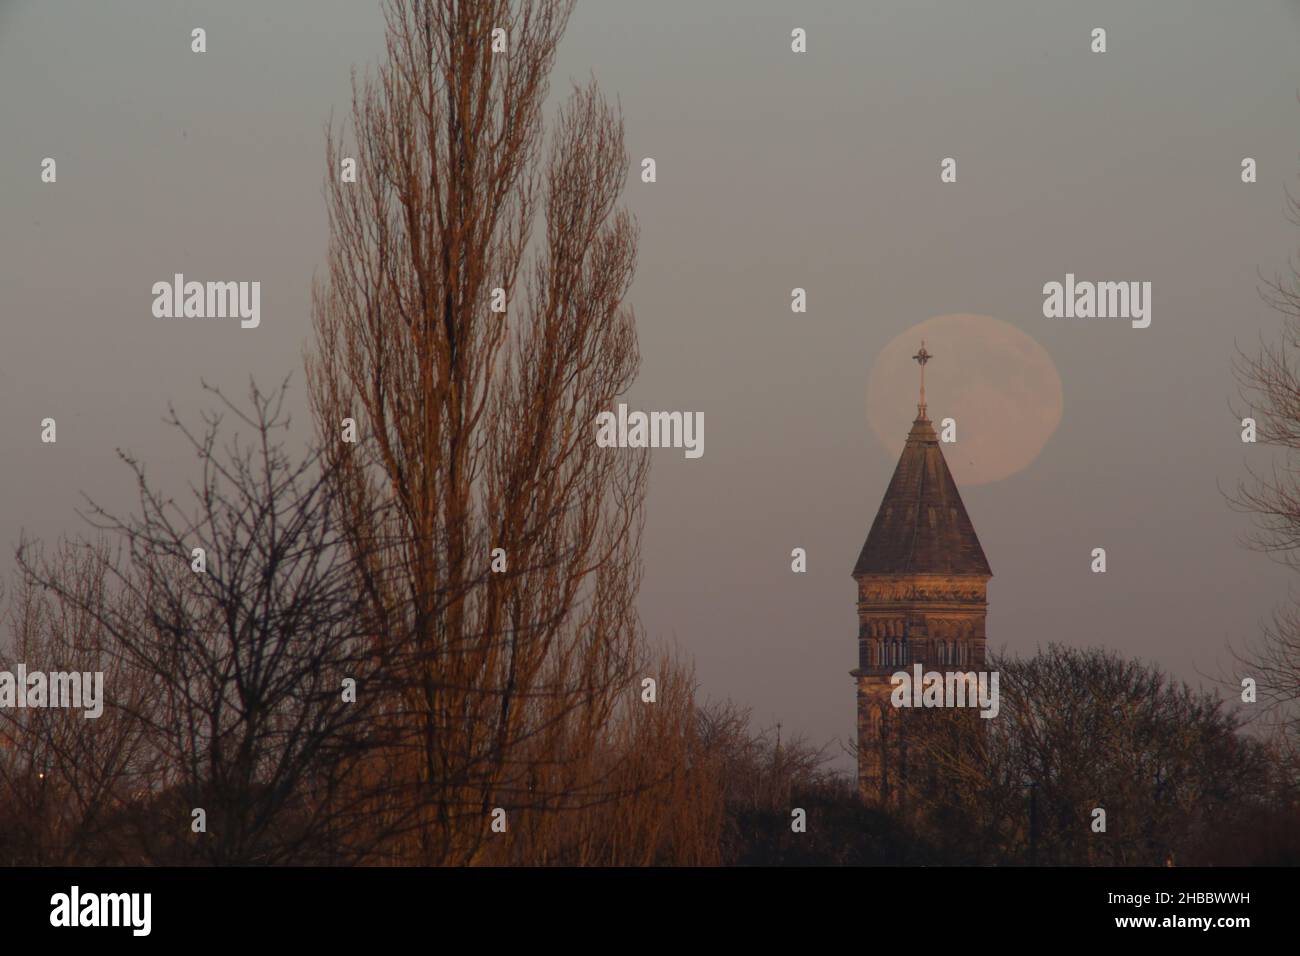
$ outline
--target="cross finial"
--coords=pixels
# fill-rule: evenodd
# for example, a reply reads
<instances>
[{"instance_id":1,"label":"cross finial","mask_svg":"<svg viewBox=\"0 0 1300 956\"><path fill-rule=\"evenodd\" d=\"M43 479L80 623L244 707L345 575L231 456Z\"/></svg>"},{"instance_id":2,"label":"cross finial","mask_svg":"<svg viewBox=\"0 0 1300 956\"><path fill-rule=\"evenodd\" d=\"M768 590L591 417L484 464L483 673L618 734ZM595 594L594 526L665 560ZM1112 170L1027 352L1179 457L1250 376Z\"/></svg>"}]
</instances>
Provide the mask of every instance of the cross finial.
<instances>
[{"instance_id":1,"label":"cross finial","mask_svg":"<svg viewBox=\"0 0 1300 956\"><path fill-rule=\"evenodd\" d=\"M922 419L926 419L926 403L924 377L924 371L926 363L934 356L926 351L924 339L923 338L920 349L912 358L917 361L921 368L920 391L920 400L918 406L918 418Z\"/></svg>"}]
</instances>

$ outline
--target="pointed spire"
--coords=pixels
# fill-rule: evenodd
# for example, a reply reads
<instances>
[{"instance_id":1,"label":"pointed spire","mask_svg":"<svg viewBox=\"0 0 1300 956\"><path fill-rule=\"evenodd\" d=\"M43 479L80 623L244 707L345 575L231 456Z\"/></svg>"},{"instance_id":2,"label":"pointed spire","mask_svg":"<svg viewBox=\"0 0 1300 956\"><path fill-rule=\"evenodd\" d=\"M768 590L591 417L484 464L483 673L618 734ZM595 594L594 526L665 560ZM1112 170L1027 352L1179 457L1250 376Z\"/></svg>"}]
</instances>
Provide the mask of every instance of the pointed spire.
<instances>
[{"instance_id":1,"label":"pointed spire","mask_svg":"<svg viewBox=\"0 0 1300 956\"><path fill-rule=\"evenodd\" d=\"M853 572L855 576L935 574L990 577L992 573L941 449L939 439L927 417L923 367L933 357L926 349L923 340L920 351L912 358L921 365L921 386L918 413Z\"/></svg>"},{"instance_id":2,"label":"pointed spire","mask_svg":"<svg viewBox=\"0 0 1300 956\"><path fill-rule=\"evenodd\" d=\"M918 405L918 421L928 420L925 390L925 365L934 356L926 351L924 338L918 353L912 357L920 366L920 397Z\"/></svg>"}]
</instances>

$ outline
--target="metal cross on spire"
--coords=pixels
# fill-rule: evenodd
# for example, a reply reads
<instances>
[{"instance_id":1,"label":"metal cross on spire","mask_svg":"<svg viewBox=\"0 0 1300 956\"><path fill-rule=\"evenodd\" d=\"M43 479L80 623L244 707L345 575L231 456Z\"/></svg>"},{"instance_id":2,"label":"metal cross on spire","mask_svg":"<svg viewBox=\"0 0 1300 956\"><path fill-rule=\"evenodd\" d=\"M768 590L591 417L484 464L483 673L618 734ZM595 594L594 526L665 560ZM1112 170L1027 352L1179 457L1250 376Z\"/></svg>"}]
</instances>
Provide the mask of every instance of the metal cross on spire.
<instances>
[{"instance_id":1,"label":"metal cross on spire","mask_svg":"<svg viewBox=\"0 0 1300 956\"><path fill-rule=\"evenodd\" d=\"M912 357L919 364L921 369L920 390L920 401L918 405L918 412L919 418L926 419L926 404L924 374L925 364L934 356L926 351L924 339L923 339L919 352Z\"/></svg>"}]
</instances>

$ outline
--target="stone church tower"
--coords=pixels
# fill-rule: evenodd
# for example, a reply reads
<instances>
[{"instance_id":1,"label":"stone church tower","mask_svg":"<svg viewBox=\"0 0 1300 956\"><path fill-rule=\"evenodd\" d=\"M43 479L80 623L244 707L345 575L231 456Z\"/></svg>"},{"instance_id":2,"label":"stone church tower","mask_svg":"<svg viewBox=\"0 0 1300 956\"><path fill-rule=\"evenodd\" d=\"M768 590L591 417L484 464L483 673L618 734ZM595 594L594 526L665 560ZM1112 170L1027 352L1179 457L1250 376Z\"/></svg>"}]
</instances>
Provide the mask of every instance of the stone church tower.
<instances>
[{"instance_id":1,"label":"stone church tower","mask_svg":"<svg viewBox=\"0 0 1300 956\"><path fill-rule=\"evenodd\" d=\"M923 345L914 359L922 366L919 411L852 574L857 584L859 667L851 672L857 682L859 765L859 789L866 800L898 807L908 779L908 730L926 717L925 709L895 708L890 702L892 674L920 662L925 670L976 672L985 668L987 583L993 575L944 458L938 437L926 412L923 368L931 356Z\"/></svg>"}]
</instances>

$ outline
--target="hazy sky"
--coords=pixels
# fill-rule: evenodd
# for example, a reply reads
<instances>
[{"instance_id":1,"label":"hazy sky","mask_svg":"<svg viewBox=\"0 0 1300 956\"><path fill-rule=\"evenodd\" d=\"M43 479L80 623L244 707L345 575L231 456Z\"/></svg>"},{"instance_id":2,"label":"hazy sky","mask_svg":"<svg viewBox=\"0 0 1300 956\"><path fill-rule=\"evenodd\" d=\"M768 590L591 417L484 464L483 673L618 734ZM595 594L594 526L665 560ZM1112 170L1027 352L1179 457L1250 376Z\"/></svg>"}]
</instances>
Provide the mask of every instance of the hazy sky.
<instances>
[{"instance_id":1,"label":"hazy sky","mask_svg":"<svg viewBox=\"0 0 1300 956\"><path fill-rule=\"evenodd\" d=\"M752 705L757 717L824 740L853 733L856 620L851 569L896 462L870 430L866 378L880 351L903 330L942 313L981 313L1012 324L1047 350L1063 383L1063 420L1031 467L1005 480L962 489L991 566L989 642L1024 652L1041 643L1098 644L1157 661L1184 678L1214 668L1227 640L1248 637L1293 584L1289 574L1237 545L1247 526L1220 494L1242 476L1247 455L1230 409L1232 349L1276 332L1279 320L1256 297L1257 273L1283 269L1300 236L1283 218L1283 185L1300 186L1300 4L1293 2L849 2L594 0L580 4L559 54L552 94L591 74L623 107L630 154L658 160L658 183L630 179L625 199L641 224L641 256L633 293L644 363L630 406L705 413L705 456L654 451L642 607L650 631L694 656L703 692ZM0 439L0 545L81 528L74 512L83 489L118 507L131 504L129 474L112 456L118 445L145 457L156 480L179 491L195 465L160 422L169 401L191 417L206 405L200 378L239 393L251 373L267 383L293 371L306 435L300 352L310 337L309 280L324 261L323 128L331 110L347 110L350 68L376 62L384 29L377 5L361 0L0 2ZM175 274L262 282L262 327L154 320L150 286ZM1042 286L1071 272L1081 279L1152 282L1152 325L1044 319ZM808 288L809 313L790 314L790 289ZM58 445L40 444L39 421L58 419ZM790 550L808 549L809 574L790 573ZM1090 550L1108 549L1108 574L1089 573ZM42 157L58 159L58 184L40 183ZM790 53L790 29L808 30L808 54ZM1089 52L1089 31L1107 28L1108 53ZM958 182L940 184L939 161L957 158ZM1258 184L1239 181L1243 156L1258 160ZM191 54L189 33L205 27L209 52ZM942 354L926 373L942 382Z\"/></svg>"}]
</instances>

